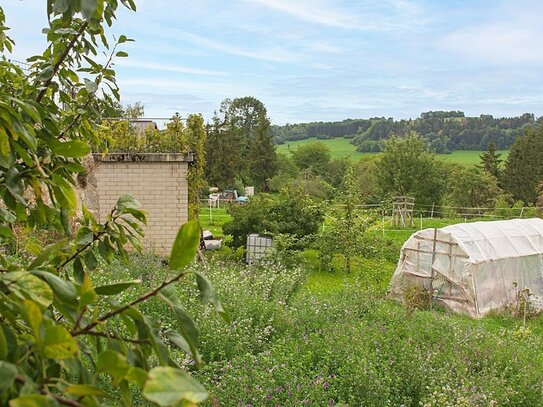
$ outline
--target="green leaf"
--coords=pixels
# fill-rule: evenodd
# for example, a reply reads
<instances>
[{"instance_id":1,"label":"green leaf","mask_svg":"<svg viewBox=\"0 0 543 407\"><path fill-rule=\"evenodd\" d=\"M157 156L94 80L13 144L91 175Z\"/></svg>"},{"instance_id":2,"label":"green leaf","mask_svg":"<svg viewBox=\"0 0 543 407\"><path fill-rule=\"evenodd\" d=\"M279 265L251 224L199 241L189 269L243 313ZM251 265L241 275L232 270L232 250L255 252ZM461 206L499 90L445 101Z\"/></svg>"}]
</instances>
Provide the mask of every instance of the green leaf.
<instances>
[{"instance_id":1,"label":"green leaf","mask_svg":"<svg viewBox=\"0 0 543 407\"><path fill-rule=\"evenodd\" d=\"M227 323L231 322L228 314L223 307L217 295L216 291L212 285L206 277L199 272L195 272L197 279L197 285L201 295L201 299L204 304L212 304L216 310Z\"/></svg>"},{"instance_id":2,"label":"green leaf","mask_svg":"<svg viewBox=\"0 0 543 407\"><path fill-rule=\"evenodd\" d=\"M36 337L39 337L40 333L39 329L42 321L43 321L43 314L39 306L34 302L30 300L23 300L24 310L24 314L23 314L26 318L27 322L32 329Z\"/></svg>"},{"instance_id":3,"label":"green leaf","mask_svg":"<svg viewBox=\"0 0 543 407\"><path fill-rule=\"evenodd\" d=\"M60 28L53 31L57 34L62 34L60 35L67 34L77 34L77 31L72 28Z\"/></svg>"},{"instance_id":4,"label":"green leaf","mask_svg":"<svg viewBox=\"0 0 543 407\"><path fill-rule=\"evenodd\" d=\"M58 403L52 398L44 395L32 394L24 395L17 398L9 401L9 406L12 407L58 407Z\"/></svg>"},{"instance_id":5,"label":"green leaf","mask_svg":"<svg viewBox=\"0 0 543 407\"><path fill-rule=\"evenodd\" d=\"M117 352L110 350L106 350L100 354L97 364L97 371L102 372L109 374L112 379L112 383L116 386L123 380L125 376L130 370L130 366L125 356Z\"/></svg>"},{"instance_id":6,"label":"green leaf","mask_svg":"<svg viewBox=\"0 0 543 407\"><path fill-rule=\"evenodd\" d=\"M85 156L91 152L91 147L86 143L82 141L78 140L72 140L74 141L61 142L52 146L51 150L54 154L66 157L75 158L79 158Z\"/></svg>"},{"instance_id":7,"label":"green leaf","mask_svg":"<svg viewBox=\"0 0 543 407\"><path fill-rule=\"evenodd\" d=\"M128 57L128 53L124 51L118 51L116 54L117 57Z\"/></svg>"},{"instance_id":8,"label":"green leaf","mask_svg":"<svg viewBox=\"0 0 543 407\"><path fill-rule=\"evenodd\" d=\"M53 292L47 283L46 283L39 278L25 271L14 271L16 272L2 273L0 275L0 280L11 283L9 286L9 290L16 293L23 298L29 299L39 304L44 309L48 307L53 301L54 297Z\"/></svg>"},{"instance_id":9,"label":"green leaf","mask_svg":"<svg viewBox=\"0 0 543 407\"><path fill-rule=\"evenodd\" d=\"M8 347L7 340L4 333L3 326L4 325L0 325L0 360L5 360L8 354Z\"/></svg>"},{"instance_id":10,"label":"green leaf","mask_svg":"<svg viewBox=\"0 0 543 407\"><path fill-rule=\"evenodd\" d=\"M87 396L110 397L99 388L95 386L86 384L76 384L68 386L64 389L65 392L77 396L82 397Z\"/></svg>"},{"instance_id":11,"label":"green leaf","mask_svg":"<svg viewBox=\"0 0 543 407\"><path fill-rule=\"evenodd\" d=\"M89 94L91 94L95 92L98 88L98 85L96 84L97 83L86 78L84 78L85 87L87 90Z\"/></svg>"},{"instance_id":12,"label":"green leaf","mask_svg":"<svg viewBox=\"0 0 543 407\"><path fill-rule=\"evenodd\" d=\"M84 18L84 19L88 20L92 17L98 6L98 1L96 0L81 0L81 12Z\"/></svg>"},{"instance_id":13,"label":"green leaf","mask_svg":"<svg viewBox=\"0 0 543 407\"><path fill-rule=\"evenodd\" d=\"M141 387L143 387L145 382L147 378L148 372L143 369L136 367L131 367L125 377L126 380L137 385Z\"/></svg>"},{"instance_id":14,"label":"green leaf","mask_svg":"<svg viewBox=\"0 0 543 407\"><path fill-rule=\"evenodd\" d=\"M54 195L58 202L59 202L60 206L66 208L70 210L75 210L77 207L77 196L74 188L70 186L66 185L60 185L56 184L53 188ZM53 177L53 182L55 182L56 174Z\"/></svg>"},{"instance_id":15,"label":"green leaf","mask_svg":"<svg viewBox=\"0 0 543 407\"><path fill-rule=\"evenodd\" d=\"M95 302L98 298L98 296L94 290L90 279L88 273L84 273L82 282L80 286L79 285L78 290L80 297L79 303L78 305L80 310L87 305Z\"/></svg>"},{"instance_id":16,"label":"green leaf","mask_svg":"<svg viewBox=\"0 0 543 407\"><path fill-rule=\"evenodd\" d=\"M13 223L15 222L17 218L16 217L13 213L9 211L4 208L0 208L0 219L1 219L8 223Z\"/></svg>"},{"instance_id":17,"label":"green leaf","mask_svg":"<svg viewBox=\"0 0 543 407\"><path fill-rule=\"evenodd\" d=\"M115 253L114 249L109 242L109 239L105 239L98 242L98 250L100 255L104 260L108 261L112 258Z\"/></svg>"},{"instance_id":18,"label":"green leaf","mask_svg":"<svg viewBox=\"0 0 543 407\"><path fill-rule=\"evenodd\" d=\"M164 332L164 334L172 344L183 350L192 357L195 363L196 367L200 367L202 363L201 356L197 348L193 346L186 340L184 336L177 331L171 329Z\"/></svg>"},{"instance_id":19,"label":"green leaf","mask_svg":"<svg viewBox=\"0 0 543 407\"><path fill-rule=\"evenodd\" d=\"M94 240L94 233L87 227L81 227L78 231L76 237L76 241L79 245L84 246L90 243Z\"/></svg>"},{"instance_id":20,"label":"green leaf","mask_svg":"<svg viewBox=\"0 0 543 407\"><path fill-rule=\"evenodd\" d=\"M8 156L8 155L11 150L9 142L9 137L5 129L1 128L0 129L0 154L5 157Z\"/></svg>"},{"instance_id":21,"label":"green leaf","mask_svg":"<svg viewBox=\"0 0 543 407\"><path fill-rule=\"evenodd\" d=\"M82 211L86 225L92 224L96 224L96 219L93 213L83 204L82 207Z\"/></svg>"},{"instance_id":22,"label":"green leaf","mask_svg":"<svg viewBox=\"0 0 543 407\"><path fill-rule=\"evenodd\" d=\"M116 283L95 287L95 292L100 295L114 295L122 292L132 286L141 284L141 280L133 280L129 281Z\"/></svg>"},{"instance_id":23,"label":"green leaf","mask_svg":"<svg viewBox=\"0 0 543 407\"><path fill-rule=\"evenodd\" d=\"M169 340L175 345L186 351L194 360L198 367L201 363L201 358L198 351L199 331L191 317L186 312L183 308L174 287L170 285L159 291L159 297L171 307L177 319L180 333L170 330L165 333Z\"/></svg>"},{"instance_id":24,"label":"green leaf","mask_svg":"<svg viewBox=\"0 0 543 407\"><path fill-rule=\"evenodd\" d=\"M50 326L45 329L45 333L43 341L43 348L44 354L47 358L56 359L66 359L75 354L78 350L78 346L77 342L66 329L60 326Z\"/></svg>"},{"instance_id":25,"label":"green leaf","mask_svg":"<svg viewBox=\"0 0 543 407\"><path fill-rule=\"evenodd\" d=\"M69 238L72 234L72 232L70 222L70 213L71 211L65 208L61 208L60 214L61 216L61 223L65 233Z\"/></svg>"},{"instance_id":26,"label":"green leaf","mask_svg":"<svg viewBox=\"0 0 543 407\"><path fill-rule=\"evenodd\" d=\"M146 225L147 224L146 215L144 211L142 210L130 208L126 208L122 211L131 215L139 221Z\"/></svg>"},{"instance_id":27,"label":"green leaf","mask_svg":"<svg viewBox=\"0 0 543 407\"><path fill-rule=\"evenodd\" d=\"M128 194L123 194L118 200L116 204L116 206L119 212L124 212L126 208L127 209L138 209L142 206L140 204L132 195Z\"/></svg>"},{"instance_id":28,"label":"green leaf","mask_svg":"<svg viewBox=\"0 0 543 407\"><path fill-rule=\"evenodd\" d=\"M119 389L121 394L121 398L124 406L132 406L132 393L129 386L128 382L124 379L119 385Z\"/></svg>"},{"instance_id":29,"label":"green leaf","mask_svg":"<svg viewBox=\"0 0 543 407\"><path fill-rule=\"evenodd\" d=\"M69 10L70 4L70 0L56 0L52 3L54 4L53 11L57 14L62 14Z\"/></svg>"},{"instance_id":30,"label":"green leaf","mask_svg":"<svg viewBox=\"0 0 543 407\"><path fill-rule=\"evenodd\" d=\"M10 363L0 360L0 393L7 389L11 387L18 373L17 367ZM3 332L2 335L3 337Z\"/></svg>"},{"instance_id":31,"label":"green leaf","mask_svg":"<svg viewBox=\"0 0 543 407\"><path fill-rule=\"evenodd\" d=\"M54 294L63 302L75 302L77 299L77 291L74 285L69 281L61 278L49 272L41 270L32 270L29 272L44 279L49 285L53 290Z\"/></svg>"},{"instance_id":32,"label":"green leaf","mask_svg":"<svg viewBox=\"0 0 543 407\"><path fill-rule=\"evenodd\" d=\"M92 271L96 269L97 265L97 260L93 252L91 251L87 251L84 256L84 260L88 270Z\"/></svg>"},{"instance_id":33,"label":"green leaf","mask_svg":"<svg viewBox=\"0 0 543 407\"><path fill-rule=\"evenodd\" d=\"M81 284L83 282L84 276L84 268L80 258L79 257L74 260L73 264L73 268L74 276L77 282Z\"/></svg>"},{"instance_id":34,"label":"green leaf","mask_svg":"<svg viewBox=\"0 0 543 407\"><path fill-rule=\"evenodd\" d=\"M200 240L200 227L198 221L190 221L182 225L180 228L173 245L170 257L170 268L174 270L179 270L185 267L193 261L196 255Z\"/></svg>"},{"instance_id":35,"label":"green leaf","mask_svg":"<svg viewBox=\"0 0 543 407\"><path fill-rule=\"evenodd\" d=\"M204 387L194 379L180 370L170 367L158 367L149 371L147 380L143 389L143 395L146 399L155 403L161 406L174 406L184 401L195 404L205 401L209 395Z\"/></svg>"},{"instance_id":36,"label":"green leaf","mask_svg":"<svg viewBox=\"0 0 543 407\"><path fill-rule=\"evenodd\" d=\"M121 0L122 4L129 9L133 11L136 11L136 5L134 1L132 0Z\"/></svg>"},{"instance_id":37,"label":"green leaf","mask_svg":"<svg viewBox=\"0 0 543 407\"><path fill-rule=\"evenodd\" d=\"M54 255L58 254L58 252L63 250L66 246L67 240L63 239L63 240L57 242L46 247L34 260L28 267L30 269L34 269L40 266L45 263L48 259Z\"/></svg>"}]
</instances>

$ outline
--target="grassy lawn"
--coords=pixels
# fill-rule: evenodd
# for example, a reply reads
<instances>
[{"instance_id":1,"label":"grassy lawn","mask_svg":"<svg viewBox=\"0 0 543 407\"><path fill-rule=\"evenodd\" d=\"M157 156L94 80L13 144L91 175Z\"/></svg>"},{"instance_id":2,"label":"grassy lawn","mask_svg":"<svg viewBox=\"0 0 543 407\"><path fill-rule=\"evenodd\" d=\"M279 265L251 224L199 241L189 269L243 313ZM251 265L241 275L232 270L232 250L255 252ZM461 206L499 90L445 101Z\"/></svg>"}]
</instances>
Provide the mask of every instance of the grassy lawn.
<instances>
[{"instance_id":1,"label":"grassy lawn","mask_svg":"<svg viewBox=\"0 0 543 407\"><path fill-rule=\"evenodd\" d=\"M484 151L461 150L457 150L449 154L442 154L438 155L439 158L447 161L467 166L478 164L480 163L480 156ZM502 154L501 159L504 160L506 159L509 152L509 150L499 150L498 153Z\"/></svg>"},{"instance_id":2,"label":"grassy lawn","mask_svg":"<svg viewBox=\"0 0 543 407\"><path fill-rule=\"evenodd\" d=\"M227 222L229 222L232 218L228 213L226 207L216 208L210 208L203 205L200 209L200 215L199 215L201 227L205 230L210 230L215 237L223 237L222 225Z\"/></svg>"},{"instance_id":3,"label":"grassy lawn","mask_svg":"<svg viewBox=\"0 0 543 407\"><path fill-rule=\"evenodd\" d=\"M339 158L348 156L355 160L359 160L363 156L372 153L361 153L356 151L356 147L350 143L351 139L338 138L323 140L319 140L315 138L309 138L309 139L294 141L289 141L284 144L277 146L277 152L287 154L291 151L296 150L299 146L309 142L313 142L318 141L324 143L330 150L332 158Z\"/></svg>"},{"instance_id":4,"label":"grassy lawn","mask_svg":"<svg viewBox=\"0 0 543 407\"><path fill-rule=\"evenodd\" d=\"M309 142L313 142L318 141L324 143L330 150L332 158L349 157L356 161L366 155L371 155L377 153L361 153L356 151L356 147L350 143L351 139L338 138L323 140L319 140L315 138L305 139L306 140L291 141L277 146L277 152L287 154L291 151L296 150L299 146ZM483 151L458 150L448 154L438 154L438 158L451 162L467 166L478 164L480 161L479 155L483 153ZM497 151L502 154L502 159L507 158L508 150Z\"/></svg>"}]
</instances>

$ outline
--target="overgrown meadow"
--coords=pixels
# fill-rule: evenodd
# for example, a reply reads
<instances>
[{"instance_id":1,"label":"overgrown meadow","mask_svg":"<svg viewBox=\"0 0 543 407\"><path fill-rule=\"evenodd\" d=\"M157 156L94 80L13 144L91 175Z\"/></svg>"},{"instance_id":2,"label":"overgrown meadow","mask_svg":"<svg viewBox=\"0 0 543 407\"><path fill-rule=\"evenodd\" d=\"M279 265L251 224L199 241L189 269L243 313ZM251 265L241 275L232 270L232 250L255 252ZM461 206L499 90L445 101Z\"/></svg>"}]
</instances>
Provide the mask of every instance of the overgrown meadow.
<instances>
[{"instance_id":1,"label":"overgrown meadow","mask_svg":"<svg viewBox=\"0 0 543 407\"><path fill-rule=\"evenodd\" d=\"M442 310L424 311L407 309L386 299L386 286L395 266L394 259L403 238L399 237L368 257L356 259L352 273L319 272L315 251L308 251L287 259L279 256L258 267L247 268L228 250L208 256L205 272L217 289L232 319L228 325L209 308L201 304L194 289L179 287L179 294L189 314L194 315L199 331L199 346L204 362L203 368L196 370L190 357L178 351L176 361L187 368L213 394L207 405L236 406L333 406L337 405L364 406L538 406L543 398L543 320L539 317L529 318L526 329L522 329L522 321L506 315L492 316L479 321L449 314ZM144 283L123 294L134 298L168 277L169 272L160 259L150 256L133 256L130 265L116 264L95 274L96 284L118 280L140 278ZM152 300L142 306L142 310L157 321L165 331L176 322L164 303ZM191 267L202 268L202 263L194 263Z\"/></svg>"}]
</instances>

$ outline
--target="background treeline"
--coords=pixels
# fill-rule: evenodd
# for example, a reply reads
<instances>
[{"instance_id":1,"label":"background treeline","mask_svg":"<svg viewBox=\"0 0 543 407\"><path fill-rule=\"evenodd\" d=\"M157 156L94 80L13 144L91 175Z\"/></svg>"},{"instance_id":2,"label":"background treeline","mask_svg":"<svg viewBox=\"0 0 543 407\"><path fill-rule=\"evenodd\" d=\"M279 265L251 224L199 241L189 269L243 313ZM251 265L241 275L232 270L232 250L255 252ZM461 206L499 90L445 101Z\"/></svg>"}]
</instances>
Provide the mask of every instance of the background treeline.
<instances>
[{"instance_id":1,"label":"background treeline","mask_svg":"<svg viewBox=\"0 0 543 407\"><path fill-rule=\"evenodd\" d=\"M394 136L402 137L414 132L418 134L432 152L441 153L448 153L455 150L485 150L491 141L495 143L497 149L508 149L519 136L542 120L542 117L537 120L532 113L526 113L518 117L502 118L495 118L491 115L482 115L478 117L466 117L462 111L433 111L422 113L418 119L396 120L392 118L348 119L338 122L318 122L294 124L287 124L283 126L271 126L271 132L277 144L309 138L325 139L339 137L350 138L359 152L378 152L383 150L383 141Z\"/></svg>"},{"instance_id":2,"label":"background treeline","mask_svg":"<svg viewBox=\"0 0 543 407\"><path fill-rule=\"evenodd\" d=\"M467 119L461 111L423 113L419 119L410 121L376 120L364 131L360 131L353 141L357 141L380 130L382 139L369 141L377 144L381 153L367 156L356 162L344 157L334 159L328 147L320 141L306 143L287 154L276 154L270 123L265 105L253 96L223 100L220 109L206 126L201 115L189 115L186 120L175 114L162 131L153 127L137 128L130 121L108 119L103 123L100 137L110 151L169 152L195 152L196 163L190 170L191 199L192 207L198 207L198 198L207 197L207 186L214 186L224 189L235 189L241 194L246 186L255 186L257 192L281 192L287 189L316 200L333 201L341 194L346 174L351 172L351 183L361 204L380 205L397 195L409 195L415 197L418 208L461 208L462 215L481 215L479 208L507 208L528 205L543 206L543 125L530 114L508 119L495 119L490 116ZM474 144L480 132L489 131L492 137L482 136L484 147L473 144L460 144L460 148L480 148L487 151L480 155L480 163L475 167L467 167L438 160L435 151L442 151L444 136L438 136L439 128L445 124L449 130L462 127L463 138L449 140L448 144L470 142L465 134L472 134ZM512 137L509 156L505 160L498 150L504 147L503 137L493 136L504 133ZM123 109L124 117L139 117L143 112L143 106L136 104ZM335 130L352 128L361 121L348 120ZM274 229L268 223L267 230ZM253 219L248 223L254 225Z\"/></svg>"},{"instance_id":3,"label":"background treeline","mask_svg":"<svg viewBox=\"0 0 543 407\"><path fill-rule=\"evenodd\" d=\"M356 163L347 158L333 159L327 146L319 141L305 143L288 155L278 154L278 174L270 179L269 186L272 191L281 191L286 187L295 188L316 199L334 200L341 187L349 168L353 168L353 182L361 203L379 205L397 195L408 195L416 198L416 204L420 209L446 206L460 210L464 216L482 214L478 208L509 207L513 205L543 205L543 125L526 130L512 145L509 156L504 160L491 141L486 152L480 154L480 164L468 167L440 160L429 149L422 138L415 133L402 137L393 137L383 142L383 153L365 156Z\"/></svg>"}]
</instances>

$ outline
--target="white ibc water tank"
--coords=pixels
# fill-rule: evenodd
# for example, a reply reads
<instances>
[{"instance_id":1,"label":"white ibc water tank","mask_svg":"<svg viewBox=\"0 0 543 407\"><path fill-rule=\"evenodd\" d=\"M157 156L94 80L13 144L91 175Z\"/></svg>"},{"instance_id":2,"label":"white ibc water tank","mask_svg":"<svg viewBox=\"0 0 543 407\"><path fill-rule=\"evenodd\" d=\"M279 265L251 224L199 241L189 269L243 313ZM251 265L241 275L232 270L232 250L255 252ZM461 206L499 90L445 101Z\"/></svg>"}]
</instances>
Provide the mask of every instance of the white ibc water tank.
<instances>
[{"instance_id":1,"label":"white ibc water tank","mask_svg":"<svg viewBox=\"0 0 543 407\"><path fill-rule=\"evenodd\" d=\"M264 257L270 248L273 247L273 238L264 236L261 236L257 234L251 234L247 236L246 251L246 262L249 264L253 264L259 260L260 258Z\"/></svg>"}]
</instances>

